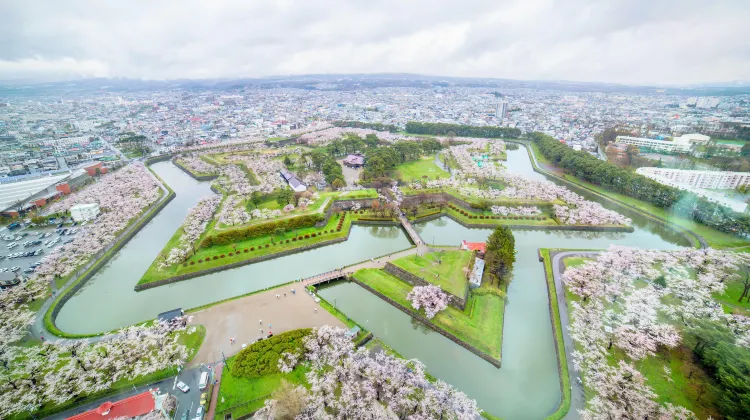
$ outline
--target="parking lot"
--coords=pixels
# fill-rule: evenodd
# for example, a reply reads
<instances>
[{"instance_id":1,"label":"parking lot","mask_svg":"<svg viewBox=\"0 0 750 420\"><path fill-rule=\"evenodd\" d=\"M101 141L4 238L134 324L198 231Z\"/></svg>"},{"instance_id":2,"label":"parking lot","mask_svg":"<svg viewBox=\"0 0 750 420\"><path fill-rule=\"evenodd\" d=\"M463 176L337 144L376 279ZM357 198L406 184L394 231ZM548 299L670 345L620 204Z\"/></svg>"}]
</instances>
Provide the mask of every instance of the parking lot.
<instances>
[{"instance_id":1,"label":"parking lot","mask_svg":"<svg viewBox=\"0 0 750 420\"><path fill-rule=\"evenodd\" d=\"M24 277L30 276L33 265L37 263L46 255L56 248L73 239L78 232L71 234L72 229L80 229L79 225L73 226L69 222L60 229L67 229L66 234L59 235L57 225L51 225L43 227L29 227L10 230L6 227L0 228L0 272L15 272ZM7 247L13 243L17 244L11 248ZM32 253L34 255L26 255Z\"/></svg>"}]
</instances>

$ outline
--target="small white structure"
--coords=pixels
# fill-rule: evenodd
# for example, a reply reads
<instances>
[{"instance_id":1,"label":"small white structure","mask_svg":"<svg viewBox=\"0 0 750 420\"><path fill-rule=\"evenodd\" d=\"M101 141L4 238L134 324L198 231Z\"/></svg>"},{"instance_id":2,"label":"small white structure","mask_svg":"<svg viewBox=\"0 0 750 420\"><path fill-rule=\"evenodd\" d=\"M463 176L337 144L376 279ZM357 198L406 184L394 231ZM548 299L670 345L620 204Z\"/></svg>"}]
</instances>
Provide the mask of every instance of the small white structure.
<instances>
[{"instance_id":1,"label":"small white structure","mask_svg":"<svg viewBox=\"0 0 750 420\"><path fill-rule=\"evenodd\" d=\"M74 221L79 222L88 221L96 218L100 212L99 204L95 203L91 203L89 204L79 204L74 206L70 208L70 212L72 217Z\"/></svg>"}]
</instances>

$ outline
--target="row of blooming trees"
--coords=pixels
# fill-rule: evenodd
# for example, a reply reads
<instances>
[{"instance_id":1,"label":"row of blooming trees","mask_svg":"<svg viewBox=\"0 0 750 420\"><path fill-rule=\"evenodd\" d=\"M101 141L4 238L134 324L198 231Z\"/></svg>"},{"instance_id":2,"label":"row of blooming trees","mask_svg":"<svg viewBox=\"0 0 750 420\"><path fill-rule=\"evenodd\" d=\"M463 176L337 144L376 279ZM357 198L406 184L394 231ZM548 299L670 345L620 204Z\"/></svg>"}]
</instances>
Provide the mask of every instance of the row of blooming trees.
<instances>
[{"instance_id":1,"label":"row of blooming trees","mask_svg":"<svg viewBox=\"0 0 750 420\"><path fill-rule=\"evenodd\" d=\"M505 148L501 140L475 139L461 139L471 142L450 147L450 151L461 169L453 172L453 178L411 183L413 189L432 188L454 188L462 195L491 200L507 199L550 202L561 201L566 205L557 205L553 207L556 218L563 224L590 225L629 225L631 220L611 210L606 209L597 203L589 201L565 188L548 181L527 179L521 176L513 174L491 161L484 159L488 145L492 154L497 154ZM501 190L493 188L478 188L477 186L489 179L498 180L506 186Z\"/></svg>"},{"instance_id":2,"label":"row of blooming trees","mask_svg":"<svg viewBox=\"0 0 750 420\"><path fill-rule=\"evenodd\" d=\"M6 418L16 413L34 411L44 404L58 404L109 388L115 382L122 379L132 379L183 362L187 355L187 349L175 341L178 324L158 324L148 327L131 327L90 346L84 341L68 341L64 343L49 340L31 347L22 347L13 344L28 334L28 329L36 314L29 309L28 302L47 297L49 281L53 278L68 275L113 241L118 233L162 195L159 185L142 164L135 163L99 178L98 182L51 205L49 212L62 212L79 203L98 203L102 212L97 219L80 228L72 243L61 246L44 258L37 270L27 281L13 288L0 291L0 418Z\"/></svg>"},{"instance_id":3,"label":"row of blooming trees","mask_svg":"<svg viewBox=\"0 0 750 420\"><path fill-rule=\"evenodd\" d=\"M195 154L190 154L182 155L178 160L179 163L189 170L194 173L207 174L216 174L218 171L216 166L205 161L200 159L199 155L194 153Z\"/></svg>"},{"instance_id":4,"label":"row of blooming trees","mask_svg":"<svg viewBox=\"0 0 750 420\"><path fill-rule=\"evenodd\" d=\"M345 329L327 326L315 330L305 339L305 355L284 354L279 361L279 369L289 373L297 363L306 363L310 370L305 376L310 388L298 387L286 395L297 400L299 404L289 404L289 401L267 400L264 407L255 414L258 419L278 419L283 413L285 418L320 420L350 418L355 419L396 418L423 419L449 419L472 420L478 418L481 412L478 408L476 402L443 381L430 382L426 377L423 364L417 360L404 360L379 352L373 357L365 347L356 350ZM289 412L290 405L295 407L294 412Z\"/></svg>"},{"instance_id":5,"label":"row of blooming trees","mask_svg":"<svg viewBox=\"0 0 750 420\"><path fill-rule=\"evenodd\" d=\"M33 347L19 347L0 341L0 418L7 418L20 412L34 412L46 404L60 404L108 389L117 381L129 380L183 364L189 355L186 347L178 342L179 335L187 333L181 323L168 323L158 322L151 326L131 326L96 343L88 344L83 340L65 342L47 341Z\"/></svg>"},{"instance_id":6,"label":"row of blooming trees","mask_svg":"<svg viewBox=\"0 0 750 420\"><path fill-rule=\"evenodd\" d=\"M580 344L573 355L575 366L581 372L586 386L596 393L582 413L584 418L694 418L686 409L667 404L663 407L655 401L656 395L643 376L636 368L635 362L654 355L661 348L671 348L678 345L682 339L680 330L706 320L723 324L735 333L736 345L748 347L749 319L742 315L727 315L713 297L724 292L728 281L732 281L739 266L750 264L750 255L705 249L688 249L676 251L656 251L613 246L594 261L564 271L563 280L570 291L581 298L579 302L572 302L572 323L569 328L571 337ZM609 364L608 357L614 347L626 356L615 365Z\"/></svg>"},{"instance_id":7,"label":"row of blooming trees","mask_svg":"<svg viewBox=\"0 0 750 420\"><path fill-rule=\"evenodd\" d=\"M198 203L190 210L181 227L182 233L179 238L178 244L171 249L167 255L164 255L162 260L159 265L161 269L174 264L181 263L189 257L190 253L194 254L197 250L197 241L205 230L209 222L212 218L221 200L221 196L208 196L200 199Z\"/></svg>"}]
</instances>

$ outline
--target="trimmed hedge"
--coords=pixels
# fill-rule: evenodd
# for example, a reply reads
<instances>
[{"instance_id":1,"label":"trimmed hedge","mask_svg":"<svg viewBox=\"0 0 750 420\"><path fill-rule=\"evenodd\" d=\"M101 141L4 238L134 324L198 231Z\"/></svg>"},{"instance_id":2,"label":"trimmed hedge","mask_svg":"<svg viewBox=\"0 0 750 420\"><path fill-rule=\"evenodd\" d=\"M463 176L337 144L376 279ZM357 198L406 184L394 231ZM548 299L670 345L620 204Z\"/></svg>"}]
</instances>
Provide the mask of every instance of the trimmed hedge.
<instances>
[{"instance_id":1,"label":"trimmed hedge","mask_svg":"<svg viewBox=\"0 0 750 420\"><path fill-rule=\"evenodd\" d=\"M230 367L232 375L240 377L245 377L250 378L263 376L279 372L278 367L278 361L283 353L295 353L302 354L304 351L304 340L311 332L312 328L306 328L289 331L252 344L238 353Z\"/></svg>"},{"instance_id":2,"label":"trimmed hedge","mask_svg":"<svg viewBox=\"0 0 750 420\"><path fill-rule=\"evenodd\" d=\"M253 225L241 228L223 231L206 237L200 243L201 248L209 247L215 245L225 245L263 236L274 234L278 227L287 231L310 227L323 220L324 216L320 214L312 214L310 215L304 215L286 219Z\"/></svg>"}]
</instances>

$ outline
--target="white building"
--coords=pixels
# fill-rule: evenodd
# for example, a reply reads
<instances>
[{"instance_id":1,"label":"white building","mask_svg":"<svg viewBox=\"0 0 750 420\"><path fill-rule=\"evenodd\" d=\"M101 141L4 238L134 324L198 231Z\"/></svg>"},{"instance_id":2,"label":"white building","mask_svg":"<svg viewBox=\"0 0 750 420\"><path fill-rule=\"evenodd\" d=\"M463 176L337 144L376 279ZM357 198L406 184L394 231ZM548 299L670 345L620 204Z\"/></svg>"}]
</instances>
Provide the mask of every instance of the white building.
<instances>
[{"instance_id":1,"label":"white building","mask_svg":"<svg viewBox=\"0 0 750 420\"><path fill-rule=\"evenodd\" d=\"M74 221L79 222L91 220L96 218L100 212L99 205L96 203L90 203L88 204L79 204L74 206L70 208L71 217L72 217Z\"/></svg>"},{"instance_id":2,"label":"white building","mask_svg":"<svg viewBox=\"0 0 750 420\"><path fill-rule=\"evenodd\" d=\"M710 141L710 137L699 134L685 134L679 137L675 137L672 141L652 139L628 136L616 136L616 143L628 144L653 151L671 153L689 153L692 149L694 145L704 145Z\"/></svg>"},{"instance_id":3,"label":"white building","mask_svg":"<svg viewBox=\"0 0 750 420\"><path fill-rule=\"evenodd\" d=\"M636 172L653 179L660 178L667 179L677 184L687 186L706 189L733 189L739 186L750 184L750 172L703 171L701 170L688 170L648 167L637 168Z\"/></svg>"},{"instance_id":4,"label":"white building","mask_svg":"<svg viewBox=\"0 0 750 420\"><path fill-rule=\"evenodd\" d=\"M690 143L675 142L673 141L652 139L627 136L616 136L616 143L634 145L641 148L659 152L676 153L686 153L690 151Z\"/></svg>"}]
</instances>

